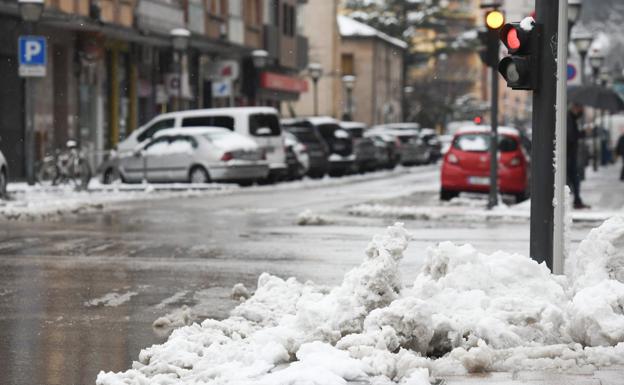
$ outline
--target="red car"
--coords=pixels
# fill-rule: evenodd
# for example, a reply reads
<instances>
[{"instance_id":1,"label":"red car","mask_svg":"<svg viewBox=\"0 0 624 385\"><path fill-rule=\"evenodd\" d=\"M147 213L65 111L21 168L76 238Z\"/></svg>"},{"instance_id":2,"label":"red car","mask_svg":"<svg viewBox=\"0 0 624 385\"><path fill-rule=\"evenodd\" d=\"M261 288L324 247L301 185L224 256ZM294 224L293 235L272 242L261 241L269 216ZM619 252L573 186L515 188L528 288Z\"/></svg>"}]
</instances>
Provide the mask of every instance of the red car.
<instances>
[{"instance_id":1,"label":"red car","mask_svg":"<svg viewBox=\"0 0 624 385\"><path fill-rule=\"evenodd\" d=\"M444 157L441 175L441 200L449 200L458 196L460 192L470 192L485 193L489 192L490 176L490 157L489 153L491 128L487 126L474 126L460 129L453 138L450 148ZM501 127L499 131L499 153L498 184L500 193L515 195L517 203L528 198L530 188L530 158L527 151L524 147L525 141L517 129Z\"/></svg>"}]
</instances>

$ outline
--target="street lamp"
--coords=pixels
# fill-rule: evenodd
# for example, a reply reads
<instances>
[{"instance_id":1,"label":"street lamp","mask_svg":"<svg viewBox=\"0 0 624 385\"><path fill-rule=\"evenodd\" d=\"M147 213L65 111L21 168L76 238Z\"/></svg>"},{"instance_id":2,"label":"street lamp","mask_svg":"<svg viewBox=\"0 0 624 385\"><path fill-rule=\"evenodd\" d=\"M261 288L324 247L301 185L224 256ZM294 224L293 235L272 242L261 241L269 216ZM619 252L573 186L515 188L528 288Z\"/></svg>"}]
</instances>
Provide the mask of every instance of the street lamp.
<instances>
[{"instance_id":1,"label":"street lamp","mask_svg":"<svg viewBox=\"0 0 624 385\"><path fill-rule=\"evenodd\" d=\"M317 63L310 63L308 67L308 72L313 82L314 88L314 116L318 116L319 112L318 111L318 83L320 79L323 75L323 69L321 64Z\"/></svg>"},{"instance_id":2,"label":"street lamp","mask_svg":"<svg viewBox=\"0 0 624 385\"><path fill-rule=\"evenodd\" d=\"M344 120L349 121L353 120L353 91L356 79L356 77L352 75L346 75L342 77L342 82L347 92L347 109Z\"/></svg>"},{"instance_id":3,"label":"street lamp","mask_svg":"<svg viewBox=\"0 0 624 385\"><path fill-rule=\"evenodd\" d=\"M582 1L580 0L568 0L568 21L571 26L577 23L580 18L581 11L582 7Z\"/></svg>"},{"instance_id":4,"label":"street lamp","mask_svg":"<svg viewBox=\"0 0 624 385\"><path fill-rule=\"evenodd\" d=\"M25 79L25 139L24 143L25 149L25 159L26 177L28 185L34 185L35 181L35 143L34 136L35 131L34 122L34 107L35 103L34 98L35 96L34 81L29 75ZM31 34L35 23L39 21L42 15L44 7L44 0L18 0L18 5L21 17L24 22L27 35Z\"/></svg>"},{"instance_id":5,"label":"street lamp","mask_svg":"<svg viewBox=\"0 0 624 385\"><path fill-rule=\"evenodd\" d=\"M174 108L176 110L181 110L182 88L182 57L188 49L191 33L188 29L182 28L175 28L170 31L170 35L172 40L172 45L174 52L174 60L177 66L178 75L177 84L177 96Z\"/></svg>"},{"instance_id":6,"label":"street lamp","mask_svg":"<svg viewBox=\"0 0 624 385\"><path fill-rule=\"evenodd\" d=\"M593 40L593 36L586 33L575 35L572 39L581 58L581 80L582 84L586 84L585 64L586 58Z\"/></svg>"},{"instance_id":7,"label":"street lamp","mask_svg":"<svg viewBox=\"0 0 624 385\"><path fill-rule=\"evenodd\" d=\"M269 65L269 53L265 50L259 49L252 51L251 55L253 66L255 70L254 75L254 79L256 86L252 93L253 97L253 105L258 105L258 99L257 95L260 88L260 71Z\"/></svg>"},{"instance_id":8,"label":"street lamp","mask_svg":"<svg viewBox=\"0 0 624 385\"><path fill-rule=\"evenodd\" d=\"M595 84L599 84L599 74L602 67L604 63L605 59L604 55L600 53L596 53L589 57L589 61L591 66L593 70L593 79Z\"/></svg>"}]
</instances>

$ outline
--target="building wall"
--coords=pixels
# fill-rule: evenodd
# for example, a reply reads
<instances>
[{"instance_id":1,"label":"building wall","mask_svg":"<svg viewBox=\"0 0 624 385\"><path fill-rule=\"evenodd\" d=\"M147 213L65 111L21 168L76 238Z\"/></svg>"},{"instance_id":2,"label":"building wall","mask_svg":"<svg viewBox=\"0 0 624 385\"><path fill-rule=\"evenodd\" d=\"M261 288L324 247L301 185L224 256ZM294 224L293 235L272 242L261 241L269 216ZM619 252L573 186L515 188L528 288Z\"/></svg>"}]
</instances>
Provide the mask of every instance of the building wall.
<instances>
[{"instance_id":1,"label":"building wall","mask_svg":"<svg viewBox=\"0 0 624 385\"><path fill-rule=\"evenodd\" d=\"M323 75L318 84L319 115L338 117L343 113L337 98L341 95L340 44L340 39L336 17L338 6L338 0L312 0L303 6L301 15L314 15L314 18L307 17L303 22L302 30L304 35L309 38L309 61L321 64L323 68ZM313 87L310 87L309 92L302 94L299 101L293 104L295 113L299 116L313 116L314 96Z\"/></svg>"}]
</instances>

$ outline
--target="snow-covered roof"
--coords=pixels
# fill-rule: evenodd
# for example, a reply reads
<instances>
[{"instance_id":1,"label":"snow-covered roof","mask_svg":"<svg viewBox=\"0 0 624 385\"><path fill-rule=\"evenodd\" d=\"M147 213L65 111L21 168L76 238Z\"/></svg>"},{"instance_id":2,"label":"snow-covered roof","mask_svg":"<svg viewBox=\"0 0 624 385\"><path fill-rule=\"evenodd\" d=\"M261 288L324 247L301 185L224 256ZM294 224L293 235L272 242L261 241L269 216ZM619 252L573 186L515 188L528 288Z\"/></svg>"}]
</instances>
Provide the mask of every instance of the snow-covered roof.
<instances>
[{"instance_id":1,"label":"snow-covered roof","mask_svg":"<svg viewBox=\"0 0 624 385\"><path fill-rule=\"evenodd\" d=\"M464 126L460 128L456 131L456 134L469 133L487 133L491 132L491 126L487 125L473 125L469 126ZM501 134L512 135L517 136L521 134L516 128L501 126L503 127L498 127L498 133Z\"/></svg>"},{"instance_id":2,"label":"snow-covered roof","mask_svg":"<svg viewBox=\"0 0 624 385\"><path fill-rule=\"evenodd\" d=\"M305 118L305 120L316 126L318 125L327 124L337 124L341 123L337 120L333 118L329 117L307 117L309 118Z\"/></svg>"},{"instance_id":3,"label":"snow-covered roof","mask_svg":"<svg viewBox=\"0 0 624 385\"><path fill-rule=\"evenodd\" d=\"M341 128L346 129L366 129L367 125L364 123L360 122L346 121L341 121L340 124Z\"/></svg>"},{"instance_id":4,"label":"snow-covered roof","mask_svg":"<svg viewBox=\"0 0 624 385\"><path fill-rule=\"evenodd\" d=\"M181 135L194 136L226 131L227 132L233 132L227 128L219 127L183 127L181 128L174 128L161 130L156 133L154 137L166 136L168 135L172 136L177 135Z\"/></svg>"},{"instance_id":5,"label":"snow-covered roof","mask_svg":"<svg viewBox=\"0 0 624 385\"><path fill-rule=\"evenodd\" d=\"M370 26L343 15L339 15L337 20L341 36L346 37L373 37L381 39L391 44L403 49L407 49L407 44L401 40L390 36Z\"/></svg>"}]
</instances>

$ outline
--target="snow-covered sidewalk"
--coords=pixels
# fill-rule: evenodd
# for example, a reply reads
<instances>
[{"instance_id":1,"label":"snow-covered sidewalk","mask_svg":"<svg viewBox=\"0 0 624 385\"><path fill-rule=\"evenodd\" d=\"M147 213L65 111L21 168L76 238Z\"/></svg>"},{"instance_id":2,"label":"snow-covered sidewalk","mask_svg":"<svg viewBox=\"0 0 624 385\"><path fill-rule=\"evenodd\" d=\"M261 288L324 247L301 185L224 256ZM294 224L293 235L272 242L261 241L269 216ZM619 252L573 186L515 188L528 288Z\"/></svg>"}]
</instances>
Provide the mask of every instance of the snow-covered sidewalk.
<instances>
[{"instance_id":1,"label":"snow-covered sidewalk","mask_svg":"<svg viewBox=\"0 0 624 385\"><path fill-rule=\"evenodd\" d=\"M122 373L99 373L97 385L188 385L192 384L343 385L349 383L378 384L427 385L439 378L447 378L454 384L468 383L465 376L472 373L524 373L563 372L573 375L624 364L624 217L618 215L592 231L566 266L567 276L553 276L547 268L523 256L502 251L487 256L470 246L445 242L428 250L424 266L413 284L404 286L400 274L400 263L412 237L401 224L390 227L385 234L376 236L367 248L363 263L346 274L341 285L331 288L265 274L260 275L255 293L232 311L230 317L222 321L211 319L175 330L166 343L144 349L130 370Z\"/></svg>"},{"instance_id":2,"label":"snow-covered sidewalk","mask_svg":"<svg viewBox=\"0 0 624 385\"><path fill-rule=\"evenodd\" d=\"M44 219L52 219L59 216L82 214L80 213L99 211L114 207L120 203L143 200L164 199L175 197L186 197L209 193L215 193L232 190L239 187L231 185L205 184L201 185L185 184L168 184L164 185L150 184L142 184L130 185L124 184L102 185L96 182L91 182L88 191L78 191L69 185L61 186L29 186L22 183L10 184L8 190L10 198L6 200L0 200L0 218L15 220Z\"/></svg>"},{"instance_id":3,"label":"snow-covered sidewalk","mask_svg":"<svg viewBox=\"0 0 624 385\"><path fill-rule=\"evenodd\" d=\"M449 220L459 222L490 221L526 221L530 219L530 200L517 204L504 204L501 199L501 204L491 211L487 209L487 196L476 194L463 194L458 198L445 202L427 200L421 201L415 200L413 204L395 204L383 202L370 203L353 206L348 209L349 214L354 216L388 218L399 220ZM602 222L617 214L624 215L624 185L618 179L616 166L601 169L597 172L587 171L588 179L582 185L582 194L585 201L593 207L588 210L570 210L569 215L573 222Z\"/></svg>"}]
</instances>

